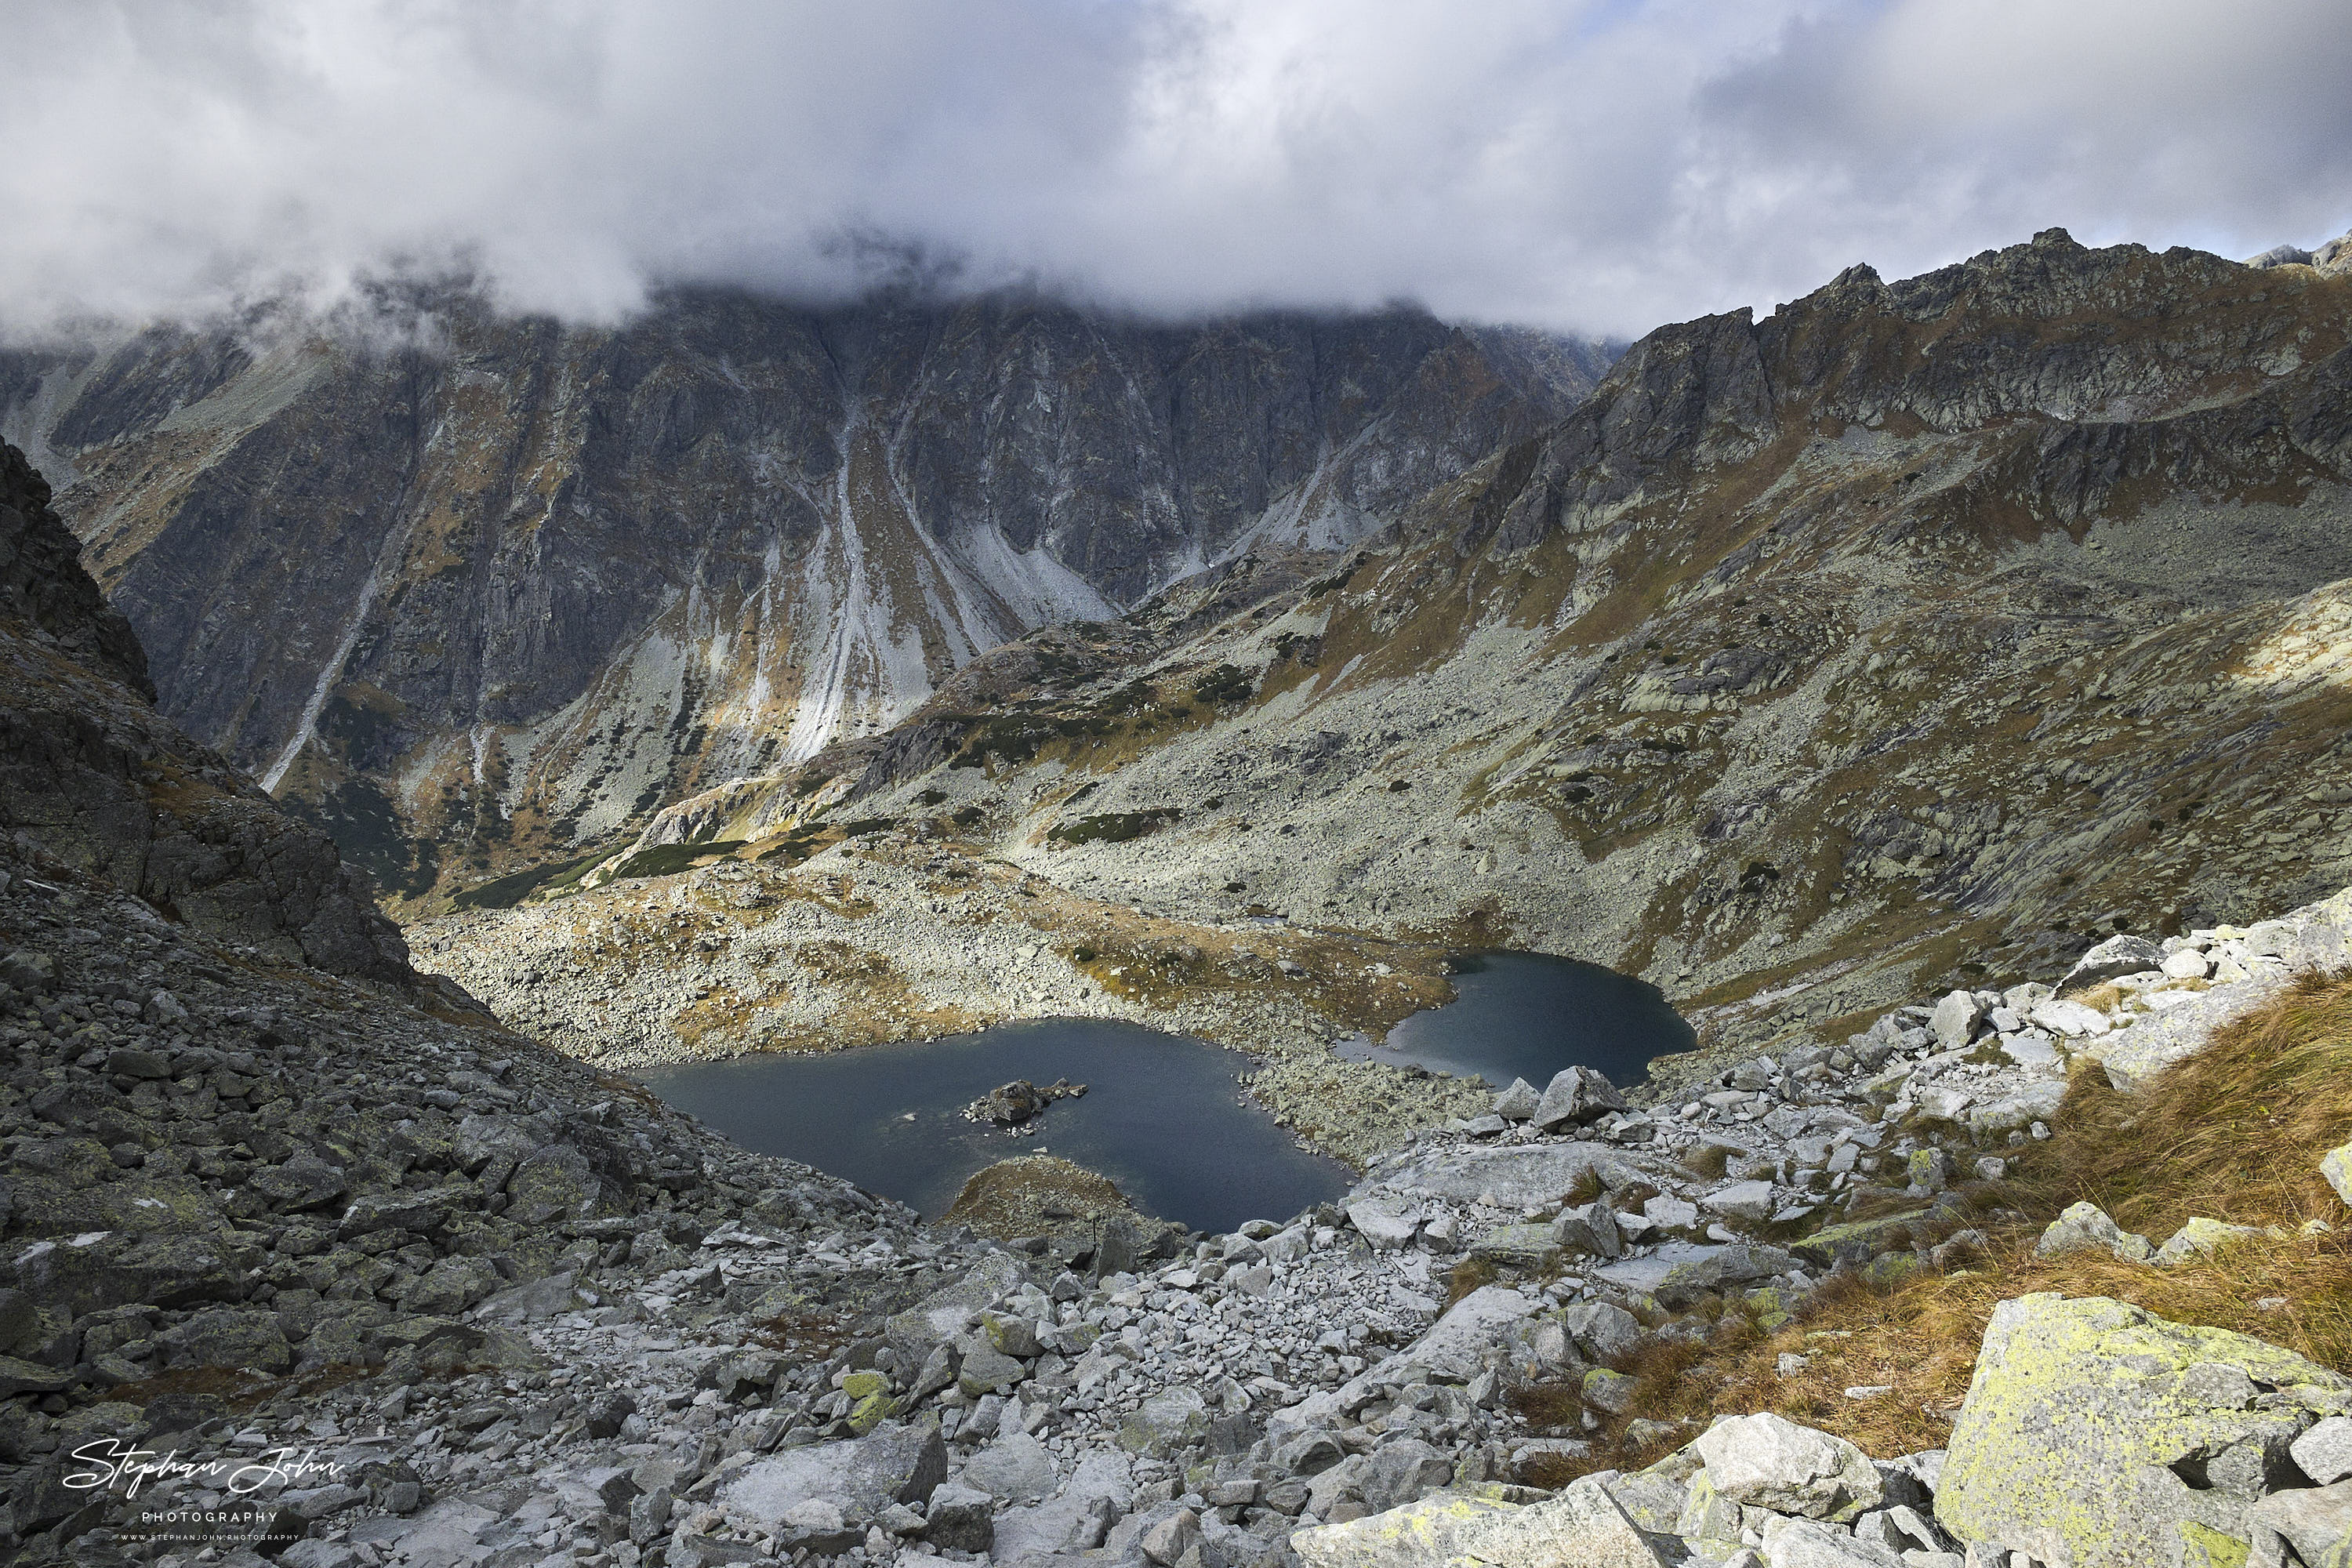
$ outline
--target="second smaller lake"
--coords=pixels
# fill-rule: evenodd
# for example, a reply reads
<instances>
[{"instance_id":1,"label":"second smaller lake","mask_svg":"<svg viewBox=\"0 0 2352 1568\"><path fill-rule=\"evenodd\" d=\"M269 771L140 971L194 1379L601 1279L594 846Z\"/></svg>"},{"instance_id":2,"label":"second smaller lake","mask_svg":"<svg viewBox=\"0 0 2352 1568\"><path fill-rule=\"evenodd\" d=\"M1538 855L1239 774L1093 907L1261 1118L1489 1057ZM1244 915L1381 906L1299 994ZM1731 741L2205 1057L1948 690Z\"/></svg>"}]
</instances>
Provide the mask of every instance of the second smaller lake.
<instances>
[{"instance_id":1,"label":"second smaller lake","mask_svg":"<svg viewBox=\"0 0 2352 1568\"><path fill-rule=\"evenodd\" d=\"M1411 1016L1391 1029L1384 1047L1358 1043L1341 1048L1349 1056L1482 1076L1497 1089L1520 1077L1540 1089L1562 1068L1578 1065L1597 1068L1621 1087L1641 1082L1654 1057L1693 1048L1694 1031L1656 988L1641 980L1593 964L1544 954L1496 952L1458 956L1453 960L1456 1001Z\"/></svg>"}]
</instances>

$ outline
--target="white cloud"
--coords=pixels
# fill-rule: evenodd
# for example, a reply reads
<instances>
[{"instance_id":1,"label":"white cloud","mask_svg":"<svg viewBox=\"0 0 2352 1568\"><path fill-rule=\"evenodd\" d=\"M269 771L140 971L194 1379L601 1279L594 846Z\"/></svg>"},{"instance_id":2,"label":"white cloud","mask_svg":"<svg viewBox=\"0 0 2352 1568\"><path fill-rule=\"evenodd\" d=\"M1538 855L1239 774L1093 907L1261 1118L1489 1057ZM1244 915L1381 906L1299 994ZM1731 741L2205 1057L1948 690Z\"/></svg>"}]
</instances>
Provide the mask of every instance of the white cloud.
<instances>
[{"instance_id":1,"label":"white cloud","mask_svg":"<svg viewBox=\"0 0 2352 1568\"><path fill-rule=\"evenodd\" d=\"M1444 313L1609 331L1801 292L1856 258L1905 273L2063 224L2085 239L2200 244L2233 252L2326 238L2352 222L2352 10L2336 0L908 0L861 5L744 0L20 0L0 15L12 85L0 112L0 323L30 330L75 315L190 314L290 287L327 300L386 266L471 263L516 307L610 319L663 281L732 281L814 295L856 288L905 246L956 259L969 283L1024 279L1158 312L1417 298Z\"/></svg>"}]
</instances>

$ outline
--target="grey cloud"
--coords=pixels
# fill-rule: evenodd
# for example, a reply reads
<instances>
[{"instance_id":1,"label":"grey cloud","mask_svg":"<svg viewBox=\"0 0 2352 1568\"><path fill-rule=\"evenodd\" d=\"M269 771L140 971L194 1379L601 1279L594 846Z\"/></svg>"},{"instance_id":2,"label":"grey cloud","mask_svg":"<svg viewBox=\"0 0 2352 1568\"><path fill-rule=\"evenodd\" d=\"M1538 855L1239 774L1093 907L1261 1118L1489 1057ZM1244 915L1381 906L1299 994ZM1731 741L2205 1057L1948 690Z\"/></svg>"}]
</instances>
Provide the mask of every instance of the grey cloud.
<instances>
[{"instance_id":1,"label":"grey cloud","mask_svg":"<svg viewBox=\"0 0 2352 1568\"><path fill-rule=\"evenodd\" d=\"M899 0L888 5L518 0L21 0L0 16L12 86L0 112L0 326L24 332L80 316L199 315L278 292L328 304L387 270L469 268L512 307L612 320L660 283L728 281L814 296L856 289L908 263L974 287L1022 280L1144 310L1181 313L1265 303L1366 305L1412 296L1444 314L1611 332L1801 291L1856 258L1908 272L2060 223L2086 238L2195 243L2237 252L2328 237L2352 222L2352 14L2336 0Z\"/></svg>"}]
</instances>

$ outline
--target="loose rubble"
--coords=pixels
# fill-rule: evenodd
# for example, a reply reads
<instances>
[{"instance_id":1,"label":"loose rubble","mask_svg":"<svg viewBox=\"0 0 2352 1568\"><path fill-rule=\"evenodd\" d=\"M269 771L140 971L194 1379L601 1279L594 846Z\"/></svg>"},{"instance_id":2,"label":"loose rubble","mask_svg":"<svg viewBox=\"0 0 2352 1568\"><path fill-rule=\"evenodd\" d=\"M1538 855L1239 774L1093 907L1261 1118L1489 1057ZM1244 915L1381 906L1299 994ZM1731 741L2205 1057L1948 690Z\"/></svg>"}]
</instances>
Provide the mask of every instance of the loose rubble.
<instances>
[{"instance_id":1,"label":"loose rubble","mask_svg":"<svg viewBox=\"0 0 2352 1568\"><path fill-rule=\"evenodd\" d=\"M1626 1354L1654 1337L1702 1331L1677 1311L1710 1294L1785 1316L1832 1270L1923 1268L1953 1238L1955 1181L2051 1114L2068 1058L2168 1016L2161 971L2115 977L2103 1034L2050 1031L2040 987L1902 1008L1838 1047L1744 1063L1691 1102L1638 1110L1588 1069L1499 1092L1495 1113L1431 1135L1372 1170L1343 1203L1215 1237L1164 1237L1153 1258L1123 1220L1085 1235L991 1244L786 1163L742 1152L643 1096L474 1018L441 1021L351 983L274 969L141 915L137 902L18 858L7 861L5 1034L16 1062L0 1116L10 1173L7 1267L10 1539L25 1561L139 1556L120 1510L62 1484L93 1436L201 1452L289 1445L342 1468L331 1485L264 1487L250 1499L300 1541L280 1562L668 1563L912 1558L1200 1563L1435 1562L1438 1545L1511 1563L1509 1541L1593 1541L1591 1561L1674 1561L1669 1542L1717 1562L1904 1562L1991 1534L2046 1563L2067 1560L2006 1515L1939 1512L1934 1457L1877 1462L1770 1415L1718 1422L1660 1468L1538 1492L1547 1462L1588 1455L1587 1438L1530 1429L1509 1396L1529 1384L1575 1379L1602 1409ZM2278 923L2179 940L2253 997L2286 965L2348 946L2343 895ZM1994 1417L1999 1380L1983 1372L1953 1441L1961 1500L2045 1437ZM2352 1450L2324 1421L2352 1415L2341 1378L2297 1368L2294 1412L2272 1399L2257 1425L2314 1458ZM2199 1515L2207 1529L2309 1532L2316 1504L2283 1497L2276 1468ZM148 1506L222 1507L226 1491L159 1481ZM1854 1225L1844 1211L1895 1195L1913 1207ZM2056 1227L2114 1247L2095 1210ZM2176 1332L2120 1308L2110 1334ZM1493 1280L1445 1300L1465 1262ZM2253 1341L2198 1354L2254 1365ZM2049 1335L2003 1321L2001 1343ZM2220 1399L2219 1372L2180 1385Z\"/></svg>"}]
</instances>

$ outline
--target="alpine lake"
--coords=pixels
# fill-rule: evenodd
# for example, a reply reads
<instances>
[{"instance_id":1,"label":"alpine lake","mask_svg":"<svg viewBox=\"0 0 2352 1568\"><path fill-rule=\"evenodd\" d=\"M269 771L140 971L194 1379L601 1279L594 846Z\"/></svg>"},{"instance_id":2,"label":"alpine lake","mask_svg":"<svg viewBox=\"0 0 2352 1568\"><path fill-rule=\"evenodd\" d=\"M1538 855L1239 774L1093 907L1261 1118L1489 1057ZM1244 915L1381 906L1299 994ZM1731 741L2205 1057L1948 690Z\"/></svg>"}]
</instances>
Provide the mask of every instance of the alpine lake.
<instances>
[{"instance_id":1,"label":"alpine lake","mask_svg":"<svg viewBox=\"0 0 2352 1568\"><path fill-rule=\"evenodd\" d=\"M1251 1058L1202 1040L1100 1019L1039 1019L1005 1024L966 1035L834 1052L758 1055L650 1071L643 1079L651 1091L748 1148L796 1160L939 1217L971 1174L1004 1157L1048 1152L1108 1176L1141 1209L1213 1235L1254 1218L1278 1219L1342 1194L1354 1179L1344 1163L1308 1151L1247 1098L1239 1082ZM1652 1057L1691 1047L1692 1030L1653 986L1599 966L1532 952L1477 952L1451 961L1458 998L1396 1025L1384 1045L1343 1040L1340 1054L1483 1079L1498 1088L1522 1077L1539 1089L1566 1066L1596 1067L1621 1086L1640 1081ZM1061 1079L1087 1086L1084 1096L1055 1100L1032 1137L967 1119L966 1108L1004 1084L1022 1079L1041 1086Z\"/></svg>"}]
</instances>

